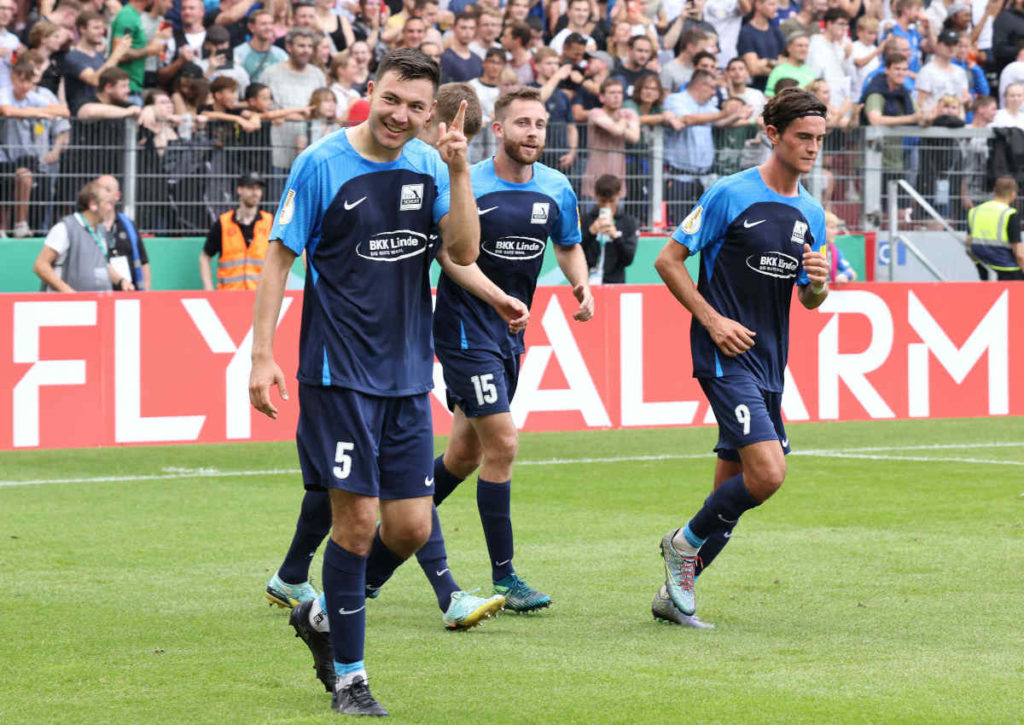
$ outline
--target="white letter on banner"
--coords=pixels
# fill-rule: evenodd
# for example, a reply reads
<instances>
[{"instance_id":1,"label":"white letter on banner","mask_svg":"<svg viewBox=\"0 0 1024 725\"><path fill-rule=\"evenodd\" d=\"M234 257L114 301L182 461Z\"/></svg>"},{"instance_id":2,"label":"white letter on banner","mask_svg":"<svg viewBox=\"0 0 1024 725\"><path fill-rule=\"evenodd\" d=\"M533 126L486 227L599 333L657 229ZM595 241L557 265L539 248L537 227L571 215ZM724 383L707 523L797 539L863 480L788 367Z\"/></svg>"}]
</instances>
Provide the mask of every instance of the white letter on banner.
<instances>
[{"instance_id":1,"label":"white letter on banner","mask_svg":"<svg viewBox=\"0 0 1024 725\"><path fill-rule=\"evenodd\" d=\"M644 402L643 359L643 295L639 293L620 294L620 375L621 397L621 426L692 425L698 406L698 401L686 401Z\"/></svg>"},{"instance_id":2,"label":"white letter on banner","mask_svg":"<svg viewBox=\"0 0 1024 725\"><path fill-rule=\"evenodd\" d=\"M84 360L39 360L40 327L95 326L97 322L97 301L43 301L38 302L15 302L13 312L13 363L32 365L13 388L12 413L12 443L14 447L33 447L39 445L40 430L39 411L39 388L43 386L82 385L86 383L86 364Z\"/></svg>"},{"instance_id":3,"label":"white letter on banner","mask_svg":"<svg viewBox=\"0 0 1024 725\"><path fill-rule=\"evenodd\" d=\"M926 417L930 414L929 365L929 350L957 384L961 383L987 350L988 354L988 412L992 415L1006 415L1009 410L1008 290L1003 292L988 311L961 348L957 348L915 294L911 291L908 298L908 322L924 342L908 345L908 383L909 415L913 417Z\"/></svg>"},{"instance_id":4,"label":"white letter on banner","mask_svg":"<svg viewBox=\"0 0 1024 725\"><path fill-rule=\"evenodd\" d=\"M796 383L795 379L792 374L788 365L784 371L784 390L782 395L781 404L782 414L787 421L805 421L810 419L810 416Z\"/></svg>"},{"instance_id":5,"label":"white letter on banner","mask_svg":"<svg viewBox=\"0 0 1024 725\"><path fill-rule=\"evenodd\" d=\"M251 370L251 352L253 333L251 325L237 349L207 298L191 298L180 300L211 351L218 354L233 354L225 373L225 434L227 439L247 439L251 437L251 419L248 383ZM278 326L291 305L293 298L284 296L277 321Z\"/></svg>"},{"instance_id":6,"label":"white letter on banner","mask_svg":"<svg viewBox=\"0 0 1024 725\"><path fill-rule=\"evenodd\" d=\"M551 346L531 346L524 357L516 395L510 408L517 427L523 427L530 412L580 410L588 427L609 427L611 422L572 334L557 297L552 295L542 319L542 324ZM539 386L553 353L563 371L569 387L562 390L540 390Z\"/></svg>"},{"instance_id":7,"label":"white letter on banner","mask_svg":"<svg viewBox=\"0 0 1024 725\"><path fill-rule=\"evenodd\" d=\"M132 442L152 442L197 440L206 416L172 416L142 417L141 412L141 367L140 300L116 300L115 308L115 441L119 443Z\"/></svg>"},{"instance_id":8,"label":"white letter on banner","mask_svg":"<svg viewBox=\"0 0 1024 725\"><path fill-rule=\"evenodd\" d=\"M887 305L881 297L866 291L852 290L848 291L833 291L818 309L823 313L853 313L865 315L871 323L871 339L867 349L859 353L840 354L838 350L840 333L839 326L841 314L835 314L821 331L818 342L819 413L819 419L839 419L839 379L843 381L872 418L894 418L894 413L867 379L866 374L879 368L888 359L893 343L893 320Z\"/></svg>"}]
</instances>

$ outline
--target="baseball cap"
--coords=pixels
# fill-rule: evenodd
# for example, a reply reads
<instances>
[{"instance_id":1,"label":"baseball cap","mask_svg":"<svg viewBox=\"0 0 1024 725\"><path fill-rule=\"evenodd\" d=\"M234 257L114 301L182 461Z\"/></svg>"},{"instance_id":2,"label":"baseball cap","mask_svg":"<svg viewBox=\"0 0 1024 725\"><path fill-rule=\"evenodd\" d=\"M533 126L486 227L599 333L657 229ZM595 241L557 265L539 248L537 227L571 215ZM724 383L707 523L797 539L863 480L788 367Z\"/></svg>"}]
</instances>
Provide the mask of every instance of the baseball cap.
<instances>
[{"instance_id":1,"label":"baseball cap","mask_svg":"<svg viewBox=\"0 0 1024 725\"><path fill-rule=\"evenodd\" d=\"M237 186L243 187L256 185L265 186L265 181L259 173L255 171L249 171L242 174L238 179Z\"/></svg>"},{"instance_id":2,"label":"baseball cap","mask_svg":"<svg viewBox=\"0 0 1024 725\"><path fill-rule=\"evenodd\" d=\"M952 46L958 43L960 36L956 31L946 28L938 36L937 41L942 44Z\"/></svg>"}]
</instances>

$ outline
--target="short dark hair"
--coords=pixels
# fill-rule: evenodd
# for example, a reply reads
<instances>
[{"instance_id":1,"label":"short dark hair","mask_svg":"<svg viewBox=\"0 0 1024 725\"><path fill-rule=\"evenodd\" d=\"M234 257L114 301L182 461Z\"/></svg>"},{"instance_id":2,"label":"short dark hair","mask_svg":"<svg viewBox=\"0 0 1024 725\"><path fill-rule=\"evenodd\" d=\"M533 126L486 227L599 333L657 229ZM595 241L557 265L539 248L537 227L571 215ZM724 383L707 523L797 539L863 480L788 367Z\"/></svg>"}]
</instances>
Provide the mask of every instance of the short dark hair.
<instances>
[{"instance_id":1,"label":"short dark hair","mask_svg":"<svg viewBox=\"0 0 1024 725\"><path fill-rule=\"evenodd\" d=\"M91 181L82 188L77 196L76 209L79 212L87 211L92 203L100 203L103 191L103 187L95 181Z\"/></svg>"},{"instance_id":2,"label":"short dark hair","mask_svg":"<svg viewBox=\"0 0 1024 725\"><path fill-rule=\"evenodd\" d=\"M532 32L529 25L525 22L521 21L517 21L505 26L511 30L511 35L513 39L518 39L523 47L528 47L532 40Z\"/></svg>"},{"instance_id":3,"label":"short dark hair","mask_svg":"<svg viewBox=\"0 0 1024 725\"><path fill-rule=\"evenodd\" d=\"M1018 192L1018 185L1014 177L1009 175L1005 175L997 178L994 183L993 192L994 195L1004 197L1014 195Z\"/></svg>"},{"instance_id":4,"label":"short dark hair","mask_svg":"<svg viewBox=\"0 0 1024 725\"><path fill-rule=\"evenodd\" d=\"M489 48L486 52L484 57L484 61L485 61L493 57L500 57L503 63L507 62L505 51L499 48Z\"/></svg>"},{"instance_id":5,"label":"short dark hair","mask_svg":"<svg viewBox=\"0 0 1024 725\"><path fill-rule=\"evenodd\" d=\"M378 84L387 72L396 72L400 81L407 81L423 79L430 81L436 91L439 84L440 76L440 70L438 64L432 59L417 49L397 49L387 53L378 66L374 79Z\"/></svg>"},{"instance_id":6,"label":"short dark hair","mask_svg":"<svg viewBox=\"0 0 1024 725\"><path fill-rule=\"evenodd\" d=\"M897 63L908 62L909 58L907 54L897 50L893 49L886 51L883 57L883 63L885 67L889 67Z\"/></svg>"},{"instance_id":7,"label":"short dark hair","mask_svg":"<svg viewBox=\"0 0 1024 725\"><path fill-rule=\"evenodd\" d=\"M102 72L99 76L98 81L97 90L102 92L107 87L114 85L123 80L129 80L130 76L128 72L119 67L112 67Z\"/></svg>"},{"instance_id":8,"label":"short dark hair","mask_svg":"<svg viewBox=\"0 0 1024 725\"><path fill-rule=\"evenodd\" d=\"M77 30L84 30L90 22L96 21L100 21L107 25L108 23L104 16L94 11L89 10L83 12L77 17L75 25Z\"/></svg>"},{"instance_id":9,"label":"short dark hair","mask_svg":"<svg viewBox=\"0 0 1024 725\"><path fill-rule=\"evenodd\" d=\"M644 41L651 45L653 49L653 44L651 40L648 36L644 34L635 35L630 38L628 42L628 46L630 49L634 48L636 42Z\"/></svg>"},{"instance_id":10,"label":"short dark hair","mask_svg":"<svg viewBox=\"0 0 1024 725\"><path fill-rule=\"evenodd\" d=\"M602 82L599 88L599 92L602 96L610 86L616 85L625 90L625 85L622 79L616 76L610 76Z\"/></svg>"},{"instance_id":11,"label":"short dark hair","mask_svg":"<svg viewBox=\"0 0 1024 725\"><path fill-rule=\"evenodd\" d=\"M799 88L799 82L797 79L790 77L786 77L778 80L775 86L775 92L777 96L783 90Z\"/></svg>"},{"instance_id":12,"label":"short dark hair","mask_svg":"<svg viewBox=\"0 0 1024 725\"><path fill-rule=\"evenodd\" d=\"M833 7L826 10L823 16L824 23L827 25L840 20L850 20L850 15L841 9Z\"/></svg>"},{"instance_id":13,"label":"short dark hair","mask_svg":"<svg viewBox=\"0 0 1024 725\"><path fill-rule=\"evenodd\" d=\"M212 81L210 88L210 93L215 94L224 90L237 90L239 87L237 80L228 76L220 76Z\"/></svg>"},{"instance_id":14,"label":"short dark hair","mask_svg":"<svg viewBox=\"0 0 1024 725\"><path fill-rule=\"evenodd\" d=\"M473 12L467 9L462 10L462 11L455 15L453 24L456 24L461 21L472 21L475 25L477 22L477 15Z\"/></svg>"},{"instance_id":15,"label":"short dark hair","mask_svg":"<svg viewBox=\"0 0 1024 725\"><path fill-rule=\"evenodd\" d=\"M710 72L703 70L695 70L691 76L688 86L700 82L712 84L714 83L714 77Z\"/></svg>"},{"instance_id":16,"label":"short dark hair","mask_svg":"<svg viewBox=\"0 0 1024 725\"><path fill-rule=\"evenodd\" d=\"M743 64L746 68L746 62L740 57L735 57L728 61L725 67L727 71L733 64L738 63Z\"/></svg>"},{"instance_id":17,"label":"short dark hair","mask_svg":"<svg viewBox=\"0 0 1024 725\"><path fill-rule=\"evenodd\" d=\"M693 45L698 43L707 39L707 34L703 31L697 28L692 27L683 33L680 42L680 47L684 48L688 45Z\"/></svg>"},{"instance_id":18,"label":"short dark hair","mask_svg":"<svg viewBox=\"0 0 1024 725\"><path fill-rule=\"evenodd\" d=\"M709 52L705 51L701 51L693 56L692 61L692 65L695 66L702 60L705 58L709 58L716 62L717 66L717 59L715 55Z\"/></svg>"},{"instance_id":19,"label":"short dark hair","mask_svg":"<svg viewBox=\"0 0 1024 725\"><path fill-rule=\"evenodd\" d=\"M566 45L581 45L585 46L587 41L581 34L573 32L568 35L564 41L563 46L563 50Z\"/></svg>"},{"instance_id":20,"label":"short dark hair","mask_svg":"<svg viewBox=\"0 0 1024 725\"><path fill-rule=\"evenodd\" d=\"M24 56L27 54L23 54L14 64L11 71L12 76L22 79L30 79L35 77L36 69L34 64L31 59Z\"/></svg>"},{"instance_id":21,"label":"short dark hair","mask_svg":"<svg viewBox=\"0 0 1024 725\"><path fill-rule=\"evenodd\" d=\"M976 97L971 105L973 110L977 110L983 107L997 103L997 99L989 95L980 95Z\"/></svg>"},{"instance_id":22,"label":"short dark hair","mask_svg":"<svg viewBox=\"0 0 1024 725\"><path fill-rule=\"evenodd\" d=\"M467 106L464 120L463 131L468 140L481 131L483 116L482 108L478 97L472 86L463 82L450 82L440 86L437 93L437 102L435 110L435 119L438 123L443 122L449 125L457 113L462 101L466 101Z\"/></svg>"},{"instance_id":23,"label":"short dark hair","mask_svg":"<svg viewBox=\"0 0 1024 725\"><path fill-rule=\"evenodd\" d=\"M244 100L248 101L256 98L261 91L270 87L265 84L254 82L247 85L244 95Z\"/></svg>"},{"instance_id":24,"label":"short dark hair","mask_svg":"<svg viewBox=\"0 0 1024 725\"><path fill-rule=\"evenodd\" d=\"M825 119L827 112L827 107L813 94L806 90L798 88L790 88L779 92L765 104L763 111L763 118L766 126L774 126L781 135L793 121L806 116L819 116Z\"/></svg>"},{"instance_id":25,"label":"short dark hair","mask_svg":"<svg viewBox=\"0 0 1024 725\"><path fill-rule=\"evenodd\" d=\"M618 195L622 189L622 182L619 177L611 174L603 174L596 179L594 187L594 196L598 199L609 199Z\"/></svg>"},{"instance_id":26,"label":"short dark hair","mask_svg":"<svg viewBox=\"0 0 1024 725\"><path fill-rule=\"evenodd\" d=\"M534 101L544 105L539 88L531 87L519 86L501 94L495 102L493 116L495 120L504 120L510 105L517 100Z\"/></svg>"}]
</instances>

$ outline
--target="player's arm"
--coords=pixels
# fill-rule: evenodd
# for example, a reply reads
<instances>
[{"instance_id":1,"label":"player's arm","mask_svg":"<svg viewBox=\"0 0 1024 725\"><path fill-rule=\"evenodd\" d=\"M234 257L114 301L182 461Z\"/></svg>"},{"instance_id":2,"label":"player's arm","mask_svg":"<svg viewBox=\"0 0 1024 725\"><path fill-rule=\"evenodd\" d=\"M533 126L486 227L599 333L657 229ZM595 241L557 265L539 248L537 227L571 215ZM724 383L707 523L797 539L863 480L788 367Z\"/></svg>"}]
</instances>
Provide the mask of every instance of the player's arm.
<instances>
[{"instance_id":1,"label":"player's arm","mask_svg":"<svg viewBox=\"0 0 1024 725\"><path fill-rule=\"evenodd\" d=\"M446 250L443 248L438 252L437 259L444 273L455 283L492 307L508 325L510 333L514 334L526 328L530 314L528 309L522 301L507 294L482 272L475 263L467 265L458 265L452 262Z\"/></svg>"},{"instance_id":2,"label":"player's arm","mask_svg":"<svg viewBox=\"0 0 1024 725\"><path fill-rule=\"evenodd\" d=\"M574 314L574 319L580 322L590 320L594 313L594 300L589 285L589 272L584 252L581 244L573 244L569 245L555 244L554 249L556 260L560 269L572 286L574 295L580 304L579 308Z\"/></svg>"},{"instance_id":3,"label":"player's arm","mask_svg":"<svg viewBox=\"0 0 1024 725\"><path fill-rule=\"evenodd\" d=\"M805 243L803 254L803 268L810 283L798 286L798 296L805 309L814 309L821 305L828 295L829 265L823 253L812 250L810 245Z\"/></svg>"},{"instance_id":4,"label":"player's arm","mask_svg":"<svg viewBox=\"0 0 1024 725\"><path fill-rule=\"evenodd\" d=\"M268 248L256 293L253 328L252 366L249 383L250 403L259 411L276 420L278 411L270 399L270 388L276 384L282 398L288 400L283 372L273 358L273 342L289 272L297 255L283 243L274 240Z\"/></svg>"},{"instance_id":5,"label":"player's arm","mask_svg":"<svg viewBox=\"0 0 1024 725\"><path fill-rule=\"evenodd\" d=\"M469 166L466 155L468 144L463 130L467 103L463 100L449 128L444 122L439 124L437 147L442 159L448 165L450 192L450 202L448 211L440 220L438 224L443 245L442 249L447 251L451 262L457 265L466 265L474 263L479 253L480 228L478 211L470 180Z\"/></svg>"},{"instance_id":6,"label":"player's arm","mask_svg":"<svg viewBox=\"0 0 1024 725\"><path fill-rule=\"evenodd\" d=\"M727 357L735 357L754 346L756 333L746 328L741 324L718 313L699 292L684 264L690 253L688 247L670 238L659 254L655 262L655 268L669 289L676 298L707 331L715 344Z\"/></svg>"}]
</instances>

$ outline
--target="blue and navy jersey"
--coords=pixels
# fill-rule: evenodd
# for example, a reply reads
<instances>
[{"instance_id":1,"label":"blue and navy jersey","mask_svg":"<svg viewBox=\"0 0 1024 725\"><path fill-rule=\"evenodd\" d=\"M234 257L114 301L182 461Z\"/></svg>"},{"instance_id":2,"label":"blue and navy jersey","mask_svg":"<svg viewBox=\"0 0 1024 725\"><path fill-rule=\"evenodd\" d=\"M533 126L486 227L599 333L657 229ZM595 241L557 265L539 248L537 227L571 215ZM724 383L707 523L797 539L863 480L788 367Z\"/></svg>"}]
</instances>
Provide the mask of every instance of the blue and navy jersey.
<instances>
[{"instance_id":1,"label":"blue and navy jersey","mask_svg":"<svg viewBox=\"0 0 1024 725\"><path fill-rule=\"evenodd\" d=\"M751 375L765 391L782 392L788 349L789 314L794 281L801 286L810 283L802 266L803 243L819 252L825 243L825 221L823 208L802 186L795 198L778 194L765 184L757 167L718 180L703 195L697 205L671 237L688 248L691 254L701 252L698 291L717 312L740 323L757 334L753 348L731 359L720 352L703 326L695 318L691 324L691 344L695 378L711 378L739 374Z\"/></svg>"},{"instance_id":2,"label":"blue and navy jersey","mask_svg":"<svg viewBox=\"0 0 1024 725\"><path fill-rule=\"evenodd\" d=\"M332 133L301 153L294 163L270 234L298 255L306 250L308 263L301 328L298 380L306 384L344 387L372 395L396 397L423 393L432 389L431 294L428 271L437 247L429 243L431 234L450 206L448 169L434 149L418 140L408 142L398 160L382 164L366 160L350 145L346 131Z\"/></svg>"},{"instance_id":3,"label":"blue and navy jersey","mask_svg":"<svg viewBox=\"0 0 1024 725\"><path fill-rule=\"evenodd\" d=\"M548 238L561 245L573 245L581 242L576 194L563 174L540 163L533 163L533 179L521 184L504 181L497 176L493 158L476 163L471 169L471 181L478 208L481 230L481 246L477 264L483 273L506 293L531 306ZM524 353L523 332L511 336L505 323L491 306L460 287L443 273L439 280L434 326L435 342L438 348L488 350L506 357Z\"/></svg>"}]
</instances>

